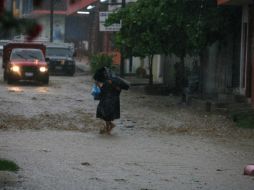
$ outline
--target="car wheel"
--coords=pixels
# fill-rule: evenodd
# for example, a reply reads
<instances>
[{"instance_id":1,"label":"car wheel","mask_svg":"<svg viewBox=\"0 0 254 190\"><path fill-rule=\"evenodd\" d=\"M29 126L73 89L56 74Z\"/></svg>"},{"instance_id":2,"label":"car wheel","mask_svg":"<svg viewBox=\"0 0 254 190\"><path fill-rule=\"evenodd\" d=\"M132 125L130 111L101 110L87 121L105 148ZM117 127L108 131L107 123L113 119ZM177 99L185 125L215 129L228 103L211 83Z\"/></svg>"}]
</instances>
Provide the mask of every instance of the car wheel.
<instances>
[{"instance_id":1,"label":"car wheel","mask_svg":"<svg viewBox=\"0 0 254 190\"><path fill-rule=\"evenodd\" d=\"M13 84L14 82L14 80L9 77L7 79L7 83L9 84Z\"/></svg>"},{"instance_id":2,"label":"car wheel","mask_svg":"<svg viewBox=\"0 0 254 190\"><path fill-rule=\"evenodd\" d=\"M69 76L74 76L74 72L70 72L72 73L69 73Z\"/></svg>"},{"instance_id":3,"label":"car wheel","mask_svg":"<svg viewBox=\"0 0 254 190\"><path fill-rule=\"evenodd\" d=\"M49 83L49 77L48 77L43 80L42 81L43 84L48 85Z\"/></svg>"},{"instance_id":4,"label":"car wheel","mask_svg":"<svg viewBox=\"0 0 254 190\"><path fill-rule=\"evenodd\" d=\"M72 70L66 74L70 75L68 76L74 76L75 72L75 69Z\"/></svg>"},{"instance_id":5,"label":"car wheel","mask_svg":"<svg viewBox=\"0 0 254 190\"><path fill-rule=\"evenodd\" d=\"M4 71L3 76L3 80L6 81L7 81L7 74L5 70Z\"/></svg>"}]
</instances>

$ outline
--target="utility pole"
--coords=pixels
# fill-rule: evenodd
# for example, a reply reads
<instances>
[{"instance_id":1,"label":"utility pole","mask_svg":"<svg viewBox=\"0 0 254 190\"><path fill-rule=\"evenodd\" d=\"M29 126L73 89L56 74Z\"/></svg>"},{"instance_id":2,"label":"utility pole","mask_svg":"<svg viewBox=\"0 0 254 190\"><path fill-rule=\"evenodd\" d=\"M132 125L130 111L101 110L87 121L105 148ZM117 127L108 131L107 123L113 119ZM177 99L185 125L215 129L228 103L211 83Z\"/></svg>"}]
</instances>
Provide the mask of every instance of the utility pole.
<instances>
[{"instance_id":1,"label":"utility pole","mask_svg":"<svg viewBox=\"0 0 254 190\"><path fill-rule=\"evenodd\" d=\"M125 65L124 52L125 47L121 46L119 52L120 50L120 59L121 57L120 62L120 76L123 77L124 77L124 69ZM126 0L121 0L121 2L119 2L116 0L113 2L114 1L112 0L112 2L108 3L105 4L110 5L121 5L121 8L125 8L126 4Z\"/></svg>"},{"instance_id":2,"label":"utility pole","mask_svg":"<svg viewBox=\"0 0 254 190\"><path fill-rule=\"evenodd\" d=\"M53 22L54 8L54 0L50 0L50 42L53 42Z\"/></svg>"},{"instance_id":3,"label":"utility pole","mask_svg":"<svg viewBox=\"0 0 254 190\"><path fill-rule=\"evenodd\" d=\"M125 64L124 60L125 60L123 55L124 47L121 47L120 52L121 56L120 67L120 76L123 77L124 77L124 68ZM122 5L121 3L122 8L125 8L126 2L126 0L122 0Z\"/></svg>"},{"instance_id":4,"label":"utility pole","mask_svg":"<svg viewBox=\"0 0 254 190\"><path fill-rule=\"evenodd\" d=\"M92 26L90 30L91 41L90 41L91 43L91 47L90 45L91 51L92 55L93 54L97 52L98 50L98 38L99 40L98 36L99 24L98 26L99 20L99 12L100 2L97 2L96 5L97 12L96 10L95 13L91 16L92 18Z\"/></svg>"},{"instance_id":5,"label":"utility pole","mask_svg":"<svg viewBox=\"0 0 254 190\"><path fill-rule=\"evenodd\" d=\"M11 13L13 17L14 15L14 0L11 0Z\"/></svg>"}]
</instances>

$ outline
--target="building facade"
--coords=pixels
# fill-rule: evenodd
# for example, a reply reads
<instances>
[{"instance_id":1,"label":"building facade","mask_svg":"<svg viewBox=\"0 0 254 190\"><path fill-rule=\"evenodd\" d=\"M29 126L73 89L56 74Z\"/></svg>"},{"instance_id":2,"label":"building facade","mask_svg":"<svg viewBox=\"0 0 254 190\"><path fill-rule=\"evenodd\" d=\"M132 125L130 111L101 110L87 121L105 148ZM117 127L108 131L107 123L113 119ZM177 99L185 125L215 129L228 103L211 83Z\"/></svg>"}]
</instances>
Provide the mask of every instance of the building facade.
<instances>
[{"instance_id":1,"label":"building facade","mask_svg":"<svg viewBox=\"0 0 254 190\"><path fill-rule=\"evenodd\" d=\"M229 5L240 6L242 7L242 13L241 18L242 16L241 31L241 39L240 50L239 52L240 56L239 81L240 81L239 86L239 93L247 97L254 106L254 1L252 0L217 0L217 3L221 6L225 6Z\"/></svg>"},{"instance_id":2,"label":"building facade","mask_svg":"<svg viewBox=\"0 0 254 190\"><path fill-rule=\"evenodd\" d=\"M90 29L90 22L91 18L89 16L77 14L77 11L84 9L89 5L97 1L95 0L44 0L39 3L35 0L5 0L5 5L6 9L12 12L15 17L26 18L31 18L36 19L39 24L42 25L43 29L40 37L44 39L50 40L51 36L53 42L73 42L79 46L83 46L84 48L88 48ZM53 9L53 13L51 16L51 7ZM50 26L53 22L52 27Z\"/></svg>"}]
</instances>

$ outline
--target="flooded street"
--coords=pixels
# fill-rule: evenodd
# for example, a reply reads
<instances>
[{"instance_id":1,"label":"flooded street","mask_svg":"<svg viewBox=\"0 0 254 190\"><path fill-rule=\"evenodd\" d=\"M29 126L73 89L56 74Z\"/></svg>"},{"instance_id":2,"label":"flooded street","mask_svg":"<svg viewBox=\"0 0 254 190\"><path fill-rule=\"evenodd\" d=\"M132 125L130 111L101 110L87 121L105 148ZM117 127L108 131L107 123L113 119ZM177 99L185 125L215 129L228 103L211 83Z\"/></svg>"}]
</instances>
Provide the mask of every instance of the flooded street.
<instances>
[{"instance_id":1,"label":"flooded street","mask_svg":"<svg viewBox=\"0 0 254 190\"><path fill-rule=\"evenodd\" d=\"M213 113L206 113L202 102L194 101L192 106L179 105L179 98L172 96L150 96L145 94L142 87L133 87L128 91L122 91L121 98L121 119L115 121L116 126L111 135L99 135L99 129L103 122L95 118L96 107L98 102L93 100L90 92L93 82L88 72L78 72L74 77L56 76L51 76L48 87L32 84L20 84L6 85L0 75L0 157L15 161L21 168L19 172L15 174L0 171L0 189L11 190L43 190L47 189L64 190L102 190L121 189L140 190L159 190L172 189L183 190L210 189L229 190L235 189L250 190L254 188L254 178L243 174L244 165L254 163L254 130L236 128L234 123L223 114Z\"/></svg>"}]
</instances>

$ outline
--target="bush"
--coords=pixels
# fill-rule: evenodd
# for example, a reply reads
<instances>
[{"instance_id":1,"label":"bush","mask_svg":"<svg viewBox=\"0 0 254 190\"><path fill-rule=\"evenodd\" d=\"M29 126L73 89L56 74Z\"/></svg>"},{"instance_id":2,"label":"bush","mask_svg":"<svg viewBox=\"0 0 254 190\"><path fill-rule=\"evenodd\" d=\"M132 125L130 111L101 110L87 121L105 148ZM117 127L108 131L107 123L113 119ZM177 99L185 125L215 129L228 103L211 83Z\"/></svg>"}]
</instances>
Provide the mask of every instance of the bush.
<instances>
[{"instance_id":1,"label":"bush","mask_svg":"<svg viewBox=\"0 0 254 190\"><path fill-rule=\"evenodd\" d=\"M251 114L250 112L249 114L243 113L239 113L241 114L237 114L233 115L233 119L237 124L238 127L243 128L254 128L254 117L253 113Z\"/></svg>"},{"instance_id":2,"label":"bush","mask_svg":"<svg viewBox=\"0 0 254 190\"><path fill-rule=\"evenodd\" d=\"M95 73L97 69L104 67L108 67L108 68L112 69L113 59L113 57L105 54L96 54L91 57L90 62L91 72L94 74Z\"/></svg>"},{"instance_id":3,"label":"bush","mask_svg":"<svg viewBox=\"0 0 254 190\"><path fill-rule=\"evenodd\" d=\"M13 162L8 160L2 159L0 159L0 171L10 171L15 172L19 170L19 167Z\"/></svg>"}]
</instances>

